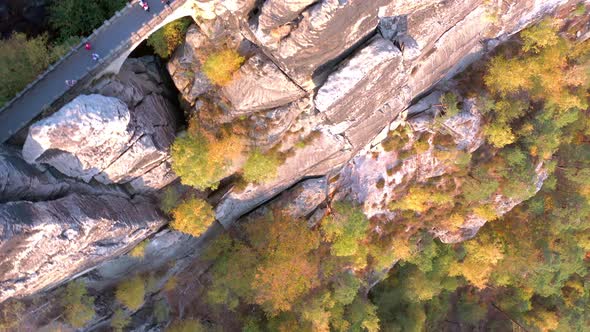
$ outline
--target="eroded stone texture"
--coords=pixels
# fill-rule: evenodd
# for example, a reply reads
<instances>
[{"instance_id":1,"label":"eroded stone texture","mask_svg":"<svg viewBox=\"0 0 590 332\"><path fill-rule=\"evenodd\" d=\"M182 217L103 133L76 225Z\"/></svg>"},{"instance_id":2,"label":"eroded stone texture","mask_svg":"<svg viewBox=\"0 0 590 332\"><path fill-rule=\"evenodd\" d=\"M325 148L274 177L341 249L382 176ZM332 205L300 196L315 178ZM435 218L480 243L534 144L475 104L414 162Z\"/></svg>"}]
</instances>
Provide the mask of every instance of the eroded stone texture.
<instances>
[{"instance_id":1,"label":"eroded stone texture","mask_svg":"<svg viewBox=\"0 0 590 332\"><path fill-rule=\"evenodd\" d=\"M307 176L322 175L327 173L350 158L350 151L346 149L346 142L337 136L323 132L313 141L315 142L295 151L293 156L287 159L285 163L279 167L277 178L268 183L258 185L250 184L243 190L230 190L222 199L215 209L217 220L226 227L230 227L233 222L240 216L267 201L295 183Z\"/></svg>"},{"instance_id":2,"label":"eroded stone texture","mask_svg":"<svg viewBox=\"0 0 590 332\"><path fill-rule=\"evenodd\" d=\"M110 95L121 96L122 100L97 94L79 96L52 115L32 125L23 149L23 156L28 163L50 165L65 175L81 179L87 182L94 179L104 184L125 183L140 178L169 158L169 147L174 140L178 122L175 107L165 95L169 94L168 90L161 86L162 80L151 62L134 60L125 65L120 78L114 78L100 84L95 90ZM161 188L173 180L166 176L156 180L152 173L148 186L134 186L138 193Z\"/></svg>"},{"instance_id":3,"label":"eroded stone texture","mask_svg":"<svg viewBox=\"0 0 590 332\"><path fill-rule=\"evenodd\" d=\"M72 194L60 199L43 202L12 202L0 205L0 302L14 295L29 294L54 285L71 276L92 267L107 258L118 255L129 249L132 245L164 225L166 221L157 211L153 203L139 198L132 200L110 195L84 195Z\"/></svg>"},{"instance_id":4,"label":"eroded stone texture","mask_svg":"<svg viewBox=\"0 0 590 332\"><path fill-rule=\"evenodd\" d=\"M222 94L226 96L233 106L232 114L241 115L253 112L276 107L287 104L304 96L305 92L296 85L286 76L281 72L275 64L262 55L255 55L248 60L239 70L230 84L222 89Z\"/></svg>"}]
</instances>

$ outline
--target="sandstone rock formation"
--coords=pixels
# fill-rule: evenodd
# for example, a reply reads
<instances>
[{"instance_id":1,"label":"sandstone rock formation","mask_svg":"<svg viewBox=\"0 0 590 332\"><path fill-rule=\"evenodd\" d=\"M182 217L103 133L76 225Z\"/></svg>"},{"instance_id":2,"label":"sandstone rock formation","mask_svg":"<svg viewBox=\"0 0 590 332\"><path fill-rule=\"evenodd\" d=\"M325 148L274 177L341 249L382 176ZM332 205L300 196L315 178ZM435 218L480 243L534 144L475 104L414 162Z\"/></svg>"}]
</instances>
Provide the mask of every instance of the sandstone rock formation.
<instances>
[{"instance_id":1,"label":"sandstone rock formation","mask_svg":"<svg viewBox=\"0 0 590 332\"><path fill-rule=\"evenodd\" d=\"M0 245L1 259L0 302L12 296L35 292L48 286L58 284L68 277L92 267L106 258L122 254L132 245L164 225L166 221L154 208L151 202L140 199L132 200L110 195L84 195L72 194L55 200L43 202L20 201L7 203L0 206Z\"/></svg>"},{"instance_id":2,"label":"sandstone rock formation","mask_svg":"<svg viewBox=\"0 0 590 332\"><path fill-rule=\"evenodd\" d=\"M434 93L407 109L412 100L479 57L493 43L480 43L486 39L502 41L567 0L522 0L491 9L497 12L497 21L482 20L491 5L481 0L430 0L408 1L380 0L265 1L243 0L196 0L195 4L202 20L189 29L185 43L175 52L167 67L188 111L198 114L206 98L218 103L224 113L211 124L221 126L238 118L251 125L245 130L249 145L284 152L288 155L273 181L236 188L229 185L213 195L218 222L226 229L254 214L278 208L312 223L323 216L322 203L332 195L351 198L362 204L368 217L391 214L383 199L410 185L408 178L423 180L446 173L448 167L433 154L435 147L431 140L425 152L402 159L397 152L384 153L381 143L389 131L404 122L415 136L439 133L433 125L432 108L441 95ZM0 206L0 253L7 257L0 266L6 277L0 283L4 297L25 295L67 279L74 274L124 252L165 223L152 204L140 197L132 201L117 183L136 194L162 187L174 180L167 151L177 129L167 92L162 87L162 78L133 61L128 75L99 85L93 92L101 95L81 96L63 110L33 126L22 153L27 160L40 168L22 170L17 154L0 155L0 202L10 202ZM140 262L125 256L104 263L94 272L83 277L98 290L108 288L130 272L157 269L177 259L175 273L200 250L189 253L189 249L203 245L203 241L164 230L147 247L148 260ZM200 70L201 64L197 50L224 37L250 57L232 84L222 90L213 87ZM443 125L451 131L456 148L472 152L482 144L481 118L474 106L466 103L463 112L444 121ZM458 232L442 229L431 230L445 242L457 242L473 236L485 221L470 215ZM493 198L497 214L508 212L518 201L497 195ZM546 176L541 164L537 169L537 190ZM89 181L90 185L64 178L63 174ZM27 257L18 254L13 248L30 248ZM89 195L87 190L98 187L97 182L109 185ZM379 191L375 184L385 177L390 178ZM402 166L390 176L386 172L395 164ZM217 223L210 232L225 231ZM99 202L101 210L88 210ZM52 241L39 241L44 235Z\"/></svg>"},{"instance_id":3,"label":"sandstone rock formation","mask_svg":"<svg viewBox=\"0 0 590 332\"><path fill-rule=\"evenodd\" d=\"M173 104L164 96L165 92L159 85L162 79L152 71L147 71L145 63L132 61L123 68L121 79L108 81L99 90L106 95L120 96L121 99L96 94L79 96L52 115L32 125L23 148L23 158L30 163L50 165L65 175L81 179L87 182L93 179L105 184L116 183L126 183L146 175L151 179L144 181L135 181L132 188L139 192L162 188L174 178L158 170L150 175L152 170L164 165L169 157L168 148L174 140L177 122ZM153 179L156 174L163 174L158 180Z\"/></svg>"}]
</instances>

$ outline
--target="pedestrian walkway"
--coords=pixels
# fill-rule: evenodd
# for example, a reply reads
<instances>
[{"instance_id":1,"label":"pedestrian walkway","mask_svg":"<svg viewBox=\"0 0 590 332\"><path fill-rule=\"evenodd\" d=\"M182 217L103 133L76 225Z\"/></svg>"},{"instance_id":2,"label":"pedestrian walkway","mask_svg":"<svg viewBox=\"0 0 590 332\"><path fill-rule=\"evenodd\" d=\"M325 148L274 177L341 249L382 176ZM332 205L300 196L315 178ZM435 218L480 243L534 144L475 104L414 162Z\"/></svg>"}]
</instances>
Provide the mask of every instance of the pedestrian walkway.
<instances>
[{"instance_id":1,"label":"pedestrian walkway","mask_svg":"<svg viewBox=\"0 0 590 332\"><path fill-rule=\"evenodd\" d=\"M36 82L16 99L0 110L0 143L4 142L19 130L23 128L46 108L57 100L70 88L63 83L67 80L75 80L79 82L88 75L96 74L90 70L96 66L98 61L93 61L91 53L96 53L101 55L99 62L106 61L115 61L116 57L112 59L105 58L111 51L119 48L123 44L128 42L149 22L161 13L165 15L171 14L171 10L159 0L149 0L150 11L146 12L134 1L132 6L126 8L102 27L88 42L92 45L92 50L88 51L81 45L65 59L48 72L46 76ZM172 0L171 5L177 5L184 4L187 0Z\"/></svg>"}]
</instances>

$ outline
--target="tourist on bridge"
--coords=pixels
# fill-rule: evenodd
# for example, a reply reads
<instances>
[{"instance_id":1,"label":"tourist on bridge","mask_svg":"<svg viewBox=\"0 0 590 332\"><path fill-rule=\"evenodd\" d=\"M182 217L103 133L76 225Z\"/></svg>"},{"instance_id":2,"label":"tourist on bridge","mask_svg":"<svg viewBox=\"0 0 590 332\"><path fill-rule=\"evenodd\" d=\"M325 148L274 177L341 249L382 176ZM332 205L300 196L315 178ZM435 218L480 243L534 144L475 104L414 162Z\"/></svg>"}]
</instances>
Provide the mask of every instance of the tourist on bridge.
<instances>
[{"instance_id":1,"label":"tourist on bridge","mask_svg":"<svg viewBox=\"0 0 590 332\"><path fill-rule=\"evenodd\" d=\"M149 6L147 2L147 0L139 0L139 4L145 11L149 12Z\"/></svg>"}]
</instances>

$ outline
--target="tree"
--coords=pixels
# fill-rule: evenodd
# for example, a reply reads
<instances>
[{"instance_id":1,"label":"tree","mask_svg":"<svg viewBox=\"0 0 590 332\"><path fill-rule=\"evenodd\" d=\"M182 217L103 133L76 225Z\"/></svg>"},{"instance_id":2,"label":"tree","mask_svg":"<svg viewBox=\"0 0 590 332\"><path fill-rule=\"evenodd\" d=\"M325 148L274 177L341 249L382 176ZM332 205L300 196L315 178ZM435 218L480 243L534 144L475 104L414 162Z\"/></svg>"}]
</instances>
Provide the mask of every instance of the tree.
<instances>
[{"instance_id":1,"label":"tree","mask_svg":"<svg viewBox=\"0 0 590 332\"><path fill-rule=\"evenodd\" d=\"M559 37L555 28L552 23L550 19L545 19L538 24L529 28L524 30L520 35L523 40L523 51L527 52L531 51L535 53L539 52L544 48L556 45L559 41Z\"/></svg>"},{"instance_id":2,"label":"tree","mask_svg":"<svg viewBox=\"0 0 590 332\"><path fill-rule=\"evenodd\" d=\"M111 319L111 326L113 330L119 332L123 331L126 326L128 326L131 321L130 317L120 308L117 308L114 313Z\"/></svg>"},{"instance_id":3,"label":"tree","mask_svg":"<svg viewBox=\"0 0 590 332\"><path fill-rule=\"evenodd\" d=\"M244 144L240 138L232 134L227 134L219 138L215 137L211 137L199 129L193 127L197 126L193 120L189 128L189 134L176 139L171 148L172 168L177 175L181 177L181 183L192 186L200 190L204 190L209 188L215 189L219 186L219 181L225 176L229 175L228 172L234 160L239 158L244 148Z\"/></svg>"},{"instance_id":4,"label":"tree","mask_svg":"<svg viewBox=\"0 0 590 332\"><path fill-rule=\"evenodd\" d=\"M166 332L202 332L209 331L200 320L194 319L186 319L184 320L179 320L172 323L166 330Z\"/></svg>"},{"instance_id":5,"label":"tree","mask_svg":"<svg viewBox=\"0 0 590 332\"><path fill-rule=\"evenodd\" d=\"M211 206L204 200L196 198L192 198L183 202L172 210L173 221L169 224L172 228L181 232L197 237L207 230L215 220L215 214Z\"/></svg>"},{"instance_id":6,"label":"tree","mask_svg":"<svg viewBox=\"0 0 590 332\"><path fill-rule=\"evenodd\" d=\"M88 35L93 29L98 27L117 10L123 7L127 2L123 0L98 0L94 1L78 0L62 0L58 1L53 1L49 9L49 21L52 27L59 32L60 38L64 40L72 36L79 36Z\"/></svg>"},{"instance_id":7,"label":"tree","mask_svg":"<svg viewBox=\"0 0 590 332\"><path fill-rule=\"evenodd\" d=\"M116 299L124 305L129 309L133 311L139 309L142 305L144 301L145 291L145 287L143 279L139 275L124 281L120 283L117 287L115 294Z\"/></svg>"},{"instance_id":8,"label":"tree","mask_svg":"<svg viewBox=\"0 0 590 332\"><path fill-rule=\"evenodd\" d=\"M188 28L192 22L192 18L186 17L169 23L155 32L148 38L147 43L150 46L154 47L154 52L162 58L167 59L177 47L184 42L184 37Z\"/></svg>"},{"instance_id":9,"label":"tree","mask_svg":"<svg viewBox=\"0 0 590 332\"><path fill-rule=\"evenodd\" d=\"M217 52L210 54L206 59L202 67L202 70L206 77L214 84L222 86L229 84L233 78L234 73L240 68L245 59L244 57L240 56L236 50L228 49L224 49Z\"/></svg>"},{"instance_id":10,"label":"tree","mask_svg":"<svg viewBox=\"0 0 590 332\"><path fill-rule=\"evenodd\" d=\"M72 327L81 328L93 318L95 314L93 306L94 306L94 298L87 295L87 289L82 281L73 281L67 285L62 296L62 304L64 308L65 319Z\"/></svg>"},{"instance_id":11,"label":"tree","mask_svg":"<svg viewBox=\"0 0 590 332\"><path fill-rule=\"evenodd\" d=\"M143 240L145 241L142 241L131 250L129 254L131 257L138 258L144 258L145 254L145 249L147 245L150 242L147 240Z\"/></svg>"},{"instance_id":12,"label":"tree","mask_svg":"<svg viewBox=\"0 0 590 332\"><path fill-rule=\"evenodd\" d=\"M280 160L273 154L263 154L258 150L254 150L249 156L244 166L243 172L244 174L244 179L248 182L262 183L270 181L276 178L278 166L280 165Z\"/></svg>"},{"instance_id":13,"label":"tree","mask_svg":"<svg viewBox=\"0 0 590 332\"><path fill-rule=\"evenodd\" d=\"M22 89L46 68L50 65L53 59L50 50L47 45L48 41L46 34L35 38L27 38L23 33L14 33L11 37L6 40L0 40L0 106L8 101L18 92Z\"/></svg>"},{"instance_id":14,"label":"tree","mask_svg":"<svg viewBox=\"0 0 590 332\"><path fill-rule=\"evenodd\" d=\"M333 205L334 214L326 218L322 221L321 226L325 239L332 243L331 249L331 253L336 256L350 256L354 255L359 251L360 241L365 238L367 229L369 225L368 220L360 208L356 207L349 203L337 202Z\"/></svg>"}]
</instances>

